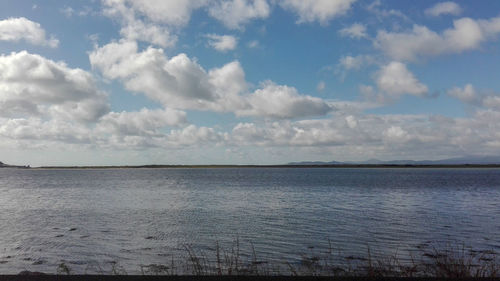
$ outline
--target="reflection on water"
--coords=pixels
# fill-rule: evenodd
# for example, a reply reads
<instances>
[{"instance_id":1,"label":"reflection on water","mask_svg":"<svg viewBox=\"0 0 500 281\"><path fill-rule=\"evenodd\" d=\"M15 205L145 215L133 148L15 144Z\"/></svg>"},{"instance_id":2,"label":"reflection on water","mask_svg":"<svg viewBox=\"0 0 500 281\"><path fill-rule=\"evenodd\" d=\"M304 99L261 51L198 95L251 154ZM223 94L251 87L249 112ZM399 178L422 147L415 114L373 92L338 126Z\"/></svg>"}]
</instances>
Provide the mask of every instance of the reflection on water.
<instances>
[{"instance_id":1,"label":"reflection on water","mask_svg":"<svg viewBox=\"0 0 500 281\"><path fill-rule=\"evenodd\" d=\"M196 249L213 249L216 241L228 246L237 236L241 242L242 251L249 251L249 240L253 243L259 256L271 260L296 262L309 246L326 247L330 239L333 248L342 249L345 255L365 256L368 245L374 257L417 249L422 243L464 242L474 248L500 250L500 222L497 218L500 214L500 169L327 169L243 168L238 169L120 169L98 170L32 170L0 169L0 273L16 273L23 270L55 272L57 265L63 261L78 272L93 271L92 266L117 261L130 273L139 273L140 264L167 263L171 258L185 255L182 245L190 244Z\"/></svg>"}]
</instances>

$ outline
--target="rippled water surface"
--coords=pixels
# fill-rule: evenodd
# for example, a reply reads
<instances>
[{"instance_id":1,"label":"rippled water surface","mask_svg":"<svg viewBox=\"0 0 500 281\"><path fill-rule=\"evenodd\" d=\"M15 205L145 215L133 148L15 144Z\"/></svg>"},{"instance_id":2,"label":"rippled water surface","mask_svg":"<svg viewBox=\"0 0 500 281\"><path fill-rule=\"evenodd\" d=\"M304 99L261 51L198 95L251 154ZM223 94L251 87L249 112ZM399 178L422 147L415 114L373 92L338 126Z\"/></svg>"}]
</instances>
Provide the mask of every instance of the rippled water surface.
<instances>
[{"instance_id":1,"label":"rippled water surface","mask_svg":"<svg viewBox=\"0 0 500 281\"><path fill-rule=\"evenodd\" d=\"M218 240L224 247L238 237L243 251L248 250L251 240L258 255L268 260L295 261L311 246L324 247L331 241L332 246L343 250L346 255L366 255L368 245L375 256L412 250L424 243L465 243L477 249L500 250L500 169L367 169L291 168L143 169L77 169L71 170L7 169L0 169L0 274L15 273L24 270L55 272L58 264L64 262L78 273L93 273L98 265L103 267L115 260L129 273L138 273L140 264L165 263L186 253L183 246L190 244L196 249L212 250Z\"/></svg>"}]
</instances>

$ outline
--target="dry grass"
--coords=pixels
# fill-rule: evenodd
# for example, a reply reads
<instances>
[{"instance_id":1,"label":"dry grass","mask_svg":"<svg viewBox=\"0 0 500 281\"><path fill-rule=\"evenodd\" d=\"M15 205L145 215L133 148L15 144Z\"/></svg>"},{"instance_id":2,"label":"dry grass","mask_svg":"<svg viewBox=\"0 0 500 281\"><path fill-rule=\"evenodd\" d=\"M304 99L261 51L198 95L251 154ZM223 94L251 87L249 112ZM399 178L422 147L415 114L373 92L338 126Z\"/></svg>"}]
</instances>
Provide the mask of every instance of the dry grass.
<instances>
[{"instance_id":1,"label":"dry grass","mask_svg":"<svg viewBox=\"0 0 500 281\"><path fill-rule=\"evenodd\" d=\"M427 246L413 251L403 259L397 252L385 258L373 259L370 248L367 248L367 253L365 257L344 256L341 251L335 250L330 245L325 249L308 248L307 252L301 255L300 262L270 262L259 258L254 247L250 242L251 254L242 254L240 247L240 242L237 238L229 248L222 248L217 241L215 248L207 252L199 250L190 245L184 245L186 256L175 260L173 256L166 264L140 265L141 275L185 275L204 276L209 275L230 276L313 276L352 277L426 277L449 278L485 278L500 277L500 265L495 251L475 251L463 245L447 245L443 247ZM113 263L110 270L105 272L101 269L101 274L116 275L124 275L128 273L117 263ZM57 274L71 274L72 270L63 262L57 269Z\"/></svg>"}]
</instances>

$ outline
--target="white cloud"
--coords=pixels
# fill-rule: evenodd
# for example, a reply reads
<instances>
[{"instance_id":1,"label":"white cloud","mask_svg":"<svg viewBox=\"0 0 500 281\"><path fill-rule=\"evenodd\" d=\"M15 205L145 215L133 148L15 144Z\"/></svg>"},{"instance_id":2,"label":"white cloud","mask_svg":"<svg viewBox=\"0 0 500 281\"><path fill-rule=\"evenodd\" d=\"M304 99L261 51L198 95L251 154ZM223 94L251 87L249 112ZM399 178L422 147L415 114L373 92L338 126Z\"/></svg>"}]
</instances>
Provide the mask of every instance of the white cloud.
<instances>
[{"instance_id":1,"label":"white cloud","mask_svg":"<svg viewBox=\"0 0 500 281\"><path fill-rule=\"evenodd\" d=\"M339 62L334 69L334 73L339 76L341 80L344 80L347 75L348 71L359 70L364 67L375 63L375 58L370 55L365 55L351 56L347 55L349 56L344 56L339 59Z\"/></svg>"},{"instance_id":2,"label":"white cloud","mask_svg":"<svg viewBox=\"0 0 500 281\"><path fill-rule=\"evenodd\" d=\"M219 68L214 68L208 71L202 68L196 61L191 59L186 54L179 54L169 59L164 55L163 50L150 47L139 53L136 42L122 41L114 42L94 50L89 56L92 66L102 72L105 78L112 79L120 79L128 90L142 93L151 99L159 102L169 108L205 110L220 112L233 112L237 115L244 116L257 116L277 118L286 118L301 117L311 115L325 115L331 108L322 99L299 95L295 88L267 83L253 93L248 94L244 71L238 61L229 63ZM269 106L276 105L275 109Z\"/></svg>"},{"instance_id":3,"label":"white cloud","mask_svg":"<svg viewBox=\"0 0 500 281\"><path fill-rule=\"evenodd\" d=\"M227 28L234 29L241 29L243 25L254 19L264 19L268 17L270 13L270 7L266 0L217 0L213 5L212 3L208 9L210 15L223 23Z\"/></svg>"},{"instance_id":4,"label":"white cloud","mask_svg":"<svg viewBox=\"0 0 500 281\"><path fill-rule=\"evenodd\" d=\"M0 115L5 117L48 116L61 120L75 120L81 122L89 122L94 121L110 110L106 94L98 90L91 74L83 70L70 68L61 62L55 62L39 56L24 51L0 56Z\"/></svg>"},{"instance_id":5,"label":"white cloud","mask_svg":"<svg viewBox=\"0 0 500 281\"><path fill-rule=\"evenodd\" d=\"M17 42L23 40L35 45L48 46L54 48L58 46L59 42L56 38L52 36L49 38L46 37L46 33L39 23L34 22L27 19L23 17L19 18L9 18L5 20L0 20L0 41L10 41Z\"/></svg>"},{"instance_id":6,"label":"white cloud","mask_svg":"<svg viewBox=\"0 0 500 281\"><path fill-rule=\"evenodd\" d=\"M341 57L339 61L339 65L343 68L347 70L356 69L360 69L363 63L364 59L364 57L362 56L355 56L357 57L349 56L343 56L345 57Z\"/></svg>"},{"instance_id":7,"label":"white cloud","mask_svg":"<svg viewBox=\"0 0 500 281\"><path fill-rule=\"evenodd\" d=\"M160 109L152 110L144 108L142 110L135 112L111 112L102 117L96 128L97 131L107 134L133 136L157 136L162 135L161 129L170 126L179 126L187 123L186 113L182 111L169 109Z\"/></svg>"},{"instance_id":8,"label":"white cloud","mask_svg":"<svg viewBox=\"0 0 500 281\"><path fill-rule=\"evenodd\" d=\"M241 145L252 145L268 147L280 146L299 147L326 147L347 146L356 144L369 143L370 133L374 133L373 137L381 139L380 129L387 125L381 122L374 127L370 127L377 123L376 120L368 122L362 117L358 119L352 115L344 116L340 114L330 119L292 121L279 121L260 123L239 123L233 129L229 137L230 142Z\"/></svg>"},{"instance_id":9,"label":"white cloud","mask_svg":"<svg viewBox=\"0 0 500 281\"><path fill-rule=\"evenodd\" d=\"M157 123L153 124L149 124L151 115L144 120L140 120L139 124L135 124L124 120L124 123L116 124L112 124L106 123L97 125L96 129L92 132L96 137L93 141L102 148L121 149L127 150L130 149L149 149L154 148L171 149L175 149L191 147L203 147L209 145L212 147L224 141L225 133L217 132L214 128L204 127L198 127L194 125L189 125L183 128L168 130L161 130L157 126L161 126L161 120ZM147 129L136 126L145 121L147 126L153 125ZM134 115L139 112L133 112Z\"/></svg>"},{"instance_id":10,"label":"white cloud","mask_svg":"<svg viewBox=\"0 0 500 281\"><path fill-rule=\"evenodd\" d=\"M153 100L159 101L167 107L182 108L208 109L216 97L206 71L199 65L184 54L180 54L169 59L164 55L163 50L150 47L142 52L138 52L138 45L134 42L121 41L108 44L93 51L89 56L92 66L100 70L107 79L121 79L128 90L143 93Z\"/></svg>"},{"instance_id":11,"label":"white cloud","mask_svg":"<svg viewBox=\"0 0 500 281\"><path fill-rule=\"evenodd\" d=\"M104 0L105 5L112 7L119 7L123 5L132 8L134 12L141 16L147 17L151 22L167 24L167 25L180 26L186 25L189 21L193 10L204 6L208 2L205 0L191 0L175 1L153 0L127 0L123 1L119 0Z\"/></svg>"},{"instance_id":12,"label":"white cloud","mask_svg":"<svg viewBox=\"0 0 500 281\"><path fill-rule=\"evenodd\" d=\"M81 17L87 16L93 14L91 15L95 15L99 14L95 11L89 6L83 6L80 11L76 11L76 10L69 6L64 6L63 8L59 9L60 12L68 18L70 18L74 15L77 15Z\"/></svg>"},{"instance_id":13,"label":"white cloud","mask_svg":"<svg viewBox=\"0 0 500 281\"><path fill-rule=\"evenodd\" d=\"M49 143L61 145L62 144L90 144L92 141L92 131L84 126L62 120L54 120L45 121L40 118L32 117L28 118L20 118L6 119L2 120L0 127L0 136L6 139L16 140L18 142L27 142L27 147L35 147Z\"/></svg>"},{"instance_id":14,"label":"white cloud","mask_svg":"<svg viewBox=\"0 0 500 281\"><path fill-rule=\"evenodd\" d=\"M384 135L385 139L389 142L404 142L408 140L409 136L407 132L399 126L392 126L390 127L384 131Z\"/></svg>"},{"instance_id":15,"label":"white cloud","mask_svg":"<svg viewBox=\"0 0 500 281\"><path fill-rule=\"evenodd\" d=\"M490 109L498 111L500 111L500 96L496 95L491 95L485 97L482 102L483 106Z\"/></svg>"},{"instance_id":16,"label":"white cloud","mask_svg":"<svg viewBox=\"0 0 500 281\"><path fill-rule=\"evenodd\" d=\"M375 47L381 50L390 57L397 60L405 60L414 61L422 57L429 56L433 56L450 53L459 53L470 50L477 49L484 41L495 39L500 32L500 18L493 18L489 20L476 20L469 18L461 18L453 22L453 28L446 29L440 34L428 29L427 27L419 25L414 25L412 31L402 32L395 32L379 31L374 42Z\"/></svg>"},{"instance_id":17,"label":"white cloud","mask_svg":"<svg viewBox=\"0 0 500 281\"><path fill-rule=\"evenodd\" d=\"M235 126L228 137L228 143L239 147L246 146L269 147L287 147L293 149L295 155L301 155L304 149L308 149L305 155L311 155L311 149L317 150L317 156L328 155L332 159L341 151L347 159L352 159L357 156L363 160L374 157L419 159L426 158L436 159L449 157L454 155L473 154L489 152L498 152L500 142L498 142L500 125L495 119L500 117L500 113L492 111L479 111L470 118L450 118L442 116L412 115L392 115L348 114L338 111L329 119L292 121L279 121L260 123L240 123Z\"/></svg>"},{"instance_id":18,"label":"white cloud","mask_svg":"<svg viewBox=\"0 0 500 281\"><path fill-rule=\"evenodd\" d=\"M463 89L456 87L453 88L448 91L449 95L458 99L466 103L476 103L478 99L478 97L474 88L472 84L467 84Z\"/></svg>"},{"instance_id":19,"label":"white cloud","mask_svg":"<svg viewBox=\"0 0 500 281\"><path fill-rule=\"evenodd\" d=\"M320 24L325 25L332 19L337 16L345 14L351 7L356 0L284 0L279 2L284 9L290 10L298 14L299 18L297 23L302 23L318 21Z\"/></svg>"},{"instance_id":20,"label":"white cloud","mask_svg":"<svg viewBox=\"0 0 500 281\"><path fill-rule=\"evenodd\" d=\"M366 55L359 55L357 56L344 56L339 59L338 67L339 66L345 70L358 70L362 68L365 65L374 63L374 59L372 56Z\"/></svg>"},{"instance_id":21,"label":"white cloud","mask_svg":"<svg viewBox=\"0 0 500 281\"><path fill-rule=\"evenodd\" d=\"M101 72L104 78L121 81L127 90L140 93L161 104L162 109L143 109L131 112L110 112L107 95L98 89L91 74L85 70L71 68L65 64L25 52L0 56L0 144L4 147L20 145L27 147L41 146L69 148L86 146L117 149L141 149L155 147L183 151L187 147L223 145L236 150L245 146L266 151L284 148L294 152L317 150L328 157L337 151L365 156L375 153L379 155L423 155L452 154L462 152L498 152L500 148L500 95L478 91L470 84L448 91L449 95L475 106L475 111L466 118L420 115L372 115L363 113L370 103L337 101L333 102L302 94L294 87L274 83L270 81L252 86L246 80L242 65L237 61L209 69L203 68L195 58L182 54L167 56L163 50L152 46L140 49L136 40L167 47L174 46L177 32L188 23L193 9L206 8L210 1L159 2L151 1L115 1L105 0L106 13L120 22L123 39L94 49L89 56L93 68ZM393 98L405 94L425 96L429 89L409 71L403 61L422 57L475 49L500 33L500 18L485 20L464 19L456 20L452 28L437 33L428 29L423 32L389 32L395 36L408 33L410 42L423 34L424 39L421 43L409 42L407 52L390 50L389 57L402 57L382 67L375 76L376 87L362 87L367 95L381 93ZM242 28L249 20L267 17L271 10L267 1L260 2L265 9L257 7L258 1L215 1L216 4L240 15L240 19L228 12L221 12L218 19L231 28ZM226 132L218 126L213 128L189 125L184 109L203 110L215 112L230 112L237 116L253 117ZM327 8L332 2L315 1L315 5L325 5L326 9L320 12L307 8L313 1L286 1L294 4L286 8L299 13L299 22L319 22L323 24L348 10L330 13ZM339 63L345 70L355 70L374 62L370 56L344 56ZM366 29L352 26L343 31L345 36L366 37ZM323 119L303 120L308 117L325 115ZM449 51L433 43L451 46ZM318 91L325 87L322 80L318 85ZM153 11L154 5L165 5ZM249 12L237 7L250 7ZM17 37L21 40L30 41L25 37ZM43 34L44 41L51 41Z\"/></svg>"},{"instance_id":22,"label":"white cloud","mask_svg":"<svg viewBox=\"0 0 500 281\"><path fill-rule=\"evenodd\" d=\"M159 148L163 150L175 149L184 152L191 147L218 146L236 150L249 148L256 153L264 153L281 149L288 149L294 153L299 161L301 157L314 155L335 159L340 155L349 160L358 157L362 160L373 157L386 158L442 158L459 154L496 153L500 147L500 126L499 122L500 112L489 110L478 110L469 118L452 118L441 116L415 115L374 115L342 110L333 111L331 118L300 121L259 119L255 122L239 123L226 133L215 128L186 125L185 112L171 109L143 109L136 112L112 112L101 117L95 125L56 119L46 120L37 117L0 119L0 135L3 147L57 147L70 150L92 147L93 152L97 149L128 150L144 149ZM179 128L169 129L173 126L182 126ZM199 158L193 162L199 163ZM495 96L491 96L492 103Z\"/></svg>"},{"instance_id":23,"label":"white cloud","mask_svg":"<svg viewBox=\"0 0 500 281\"><path fill-rule=\"evenodd\" d=\"M409 94L419 96L425 96L428 92L428 88L423 84L417 80L413 74L407 69L406 65L400 62L394 61L383 67L377 74L376 82L379 89L391 96L396 97L405 94Z\"/></svg>"},{"instance_id":24,"label":"white cloud","mask_svg":"<svg viewBox=\"0 0 500 281\"><path fill-rule=\"evenodd\" d=\"M353 129L357 127L358 126L358 122L355 116L351 115L349 115L345 117L346 124L347 124L350 129Z\"/></svg>"},{"instance_id":25,"label":"white cloud","mask_svg":"<svg viewBox=\"0 0 500 281\"><path fill-rule=\"evenodd\" d=\"M182 129L173 130L167 135L166 144L171 147L180 146L192 146L203 145L209 143L215 143L223 141L224 137L222 133L217 132L213 128L205 127L198 127L194 125L190 125Z\"/></svg>"},{"instance_id":26,"label":"white cloud","mask_svg":"<svg viewBox=\"0 0 500 281\"><path fill-rule=\"evenodd\" d=\"M177 36L171 33L168 28L153 24L149 23L145 23L141 21L136 20L127 23L120 31L121 35L129 40L137 40L147 42L158 45L164 47L172 47L177 41Z\"/></svg>"},{"instance_id":27,"label":"white cloud","mask_svg":"<svg viewBox=\"0 0 500 281\"><path fill-rule=\"evenodd\" d=\"M165 20L156 20L158 16L155 12L150 15L147 12L153 9L154 1L133 1L131 4L126 1L112 0L103 0L104 8L104 14L109 17L117 19L121 25L120 34L128 40L137 40L152 43L164 47L172 47L177 41L177 36L172 32L172 28L168 24L175 26L182 26L187 18L183 18L179 21L175 21L176 16L171 16L170 13L176 13L170 9L169 13L165 13ZM167 6L171 3L179 3L182 9L184 4L189 6L190 1L159 1ZM163 7L163 6L157 8L159 9Z\"/></svg>"},{"instance_id":28,"label":"white cloud","mask_svg":"<svg viewBox=\"0 0 500 281\"><path fill-rule=\"evenodd\" d=\"M456 16L461 14L462 13L462 9L457 3L449 1L445 2L443 2L437 3L431 7L425 10L425 14L429 16L431 16L438 17L438 16L447 14L454 15Z\"/></svg>"},{"instance_id":29,"label":"white cloud","mask_svg":"<svg viewBox=\"0 0 500 281\"><path fill-rule=\"evenodd\" d=\"M231 29L240 29L251 20L267 18L270 13L270 7L266 0L185 0L181 1L145 0L102 0L104 8L103 14L118 21L122 26L120 32L123 37L128 40L137 40L147 42L164 47L170 47L176 44L178 32L189 23L193 11L202 8L206 8L210 16L211 16L222 22L225 26Z\"/></svg>"},{"instance_id":30,"label":"white cloud","mask_svg":"<svg viewBox=\"0 0 500 281\"><path fill-rule=\"evenodd\" d=\"M409 20L407 16L400 11L399 10L391 9L387 9L379 8L383 5L382 4L380 0L375 0L370 4L365 7L367 11L377 16L381 21L388 17L397 17L401 18L405 20Z\"/></svg>"},{"instance_id":31,"label":"white cloud","mask_svg":"<svg viewBox=\"0 0 500 281\"><path fill-rule=\"evenodd\" d=\"M474 88L472 84L466 84L463 88L455 87L447 91L448 95L458 99L464 103L467 104L479 107L480 108L485 108L493 110L500 110L500 96L496 94L492 93L480 93Z\"/></svg>"},{"instance_id":32,"label":"white cloud","mask_svg":"<svg viewBox=\"0 0 500 281\"><path fill-rule=\"evenodd\" d=\"M309 96L300 95L296 89L292 87L277 85L271 82L265 82L262 86L262 88L247 96L248 103L252 106L248 109L241 109L236 111L236 114L242 116L261 116L277 118L294 118L319 115L324 115L333 110L333 108L320 98Z\"/></svg>"},{"instance_id":33,"label":"white cloud","mask_svg":"<svg viewBox=\"0 0 500 281\"><path fill-rule=\"evenodd\" d=\"M222 52L226 52L232 50L234 50L237 46L237 41L238 41L236 37L229 35L228 35L207 34L206 36L209 40L208 44L216 50Z\"/></svg>"},{"instance_id":34,"label":"white cloud","mask_svg":"<svg viewBox=\"0 0 500 281\"><path fill-rule=\"evenodd\" d=\"M245 73L239 62L234 61L219 68L211 69L208 73L208 79L214 90L216 98L214 102L218 105L211 107L216 111L233 111L242 108L246 108L249 106L245 100L240 96L247 91L248 85L245 79Z\"/></svg>"},{"instance_id":35,"label":"white cloud","mask_svg":"<svg viewBox=\"0 0 500 281\"><path fill-rule=\"evenodd\" d=\"M219 129L192 125L181 128L168 130L160 129L164 124L162 116L150 123L147 114L136 123L128 121L138 111L127 117L116 127L102 127L103 122L97 124L96 129L66 122L53 120L47 122L37 118L19 119L0 119L0 131L3 147L20 145L24 147L51 147L55 145L64 149L90 147L94 150L101 148L130 150L135 149L148 149L157 147L165 150L174 149L183 153L190 147L216 146L238 150L250 149L256 153L267 153L281 149L292 151L298 161L304 156L317 155L321 160L325 158L342 160L339 155L345 159L390 158L411 158L415 159L430 158L436 159L463 154L497 154L500 148L500 126L499 122L500 112L488 110L479 110L469 118L451 118L442 116L414 115L376 115L336 111L327 119L293 121L287 120L239 123L226 133ZM124 118L120 113L113 113L113 122ZM198 157L193 163L201 163Z\"/></svg>"},{"instance_id":36,"label":"white cloud","mask_svg":"<svg viewBox=\"0 0 500 281\"><path fill-rule=\"evenodd\" d=\"M339 31L342 36L346 37L355 38L353 39L367 38L368 36L366 32L366 26L362 24L358 23L355 23L350 26L342 29Z\"/></svg>"}]
</instances>

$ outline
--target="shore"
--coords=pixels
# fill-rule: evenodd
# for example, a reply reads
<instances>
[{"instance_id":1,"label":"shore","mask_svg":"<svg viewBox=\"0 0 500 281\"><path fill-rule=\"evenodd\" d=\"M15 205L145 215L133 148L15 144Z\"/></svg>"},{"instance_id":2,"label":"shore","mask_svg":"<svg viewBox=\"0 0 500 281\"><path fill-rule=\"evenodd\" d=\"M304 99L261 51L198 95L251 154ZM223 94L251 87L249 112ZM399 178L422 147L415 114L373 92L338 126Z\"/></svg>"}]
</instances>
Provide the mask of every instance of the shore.
<instances>
[{"instance_id":1,"label":"shore","mask_svg":"<svg viewBox=\"0 0 500 281\"><path fill-rule=\"evenodd\" d=\"M159 168L201 168L199 169L208 168L299 168L297 169L304 168L500 168L500 164L464 164L451 165L453 164L445 165L418 165L406 164L402 165L394 164L381 164L383 165L375 164L329 164L327 165L146 165L102 166L49 166L33 167L30 169L141 169L148 168L146 169Z\"/></svg>"},{"instance_id":2,"label":"shore","mask_svg":"<svg viewBox=\"0 0 500 281\"><path fill-rule=\"evenodd\" d=\"M300 262L290 262L285 260L280 262L271 262L259 257L251 244L252 253L243 254L240 250L240 243L237 238L229 248L221 248L217 242L213 249L208 251L199 251L188 245L184 245L185 257L171 257L166 259L164 264L149 264L140 266L140 274L126 280L158 280L146 278L150 276L168 276L175 280L185 277L198 277L192 280L207 280L201 277L223 277L219 280L233 280L232 277L236 277L251 280L247 277L271 278L278 281L282 277L293 277L289 280L302 280L301 277L328 277L334 280L380 280L388 278L435 278L439 279L500 278L500 263L497 252L490 250L477 251L463 245L449 245L441 248L431 245L416 249L410 253L410 259L402 259L398 253L382 258L373 258L369 247L365 256L360 257L352 256L342 256L341 252L330 247L323 249L309 248L306 252L302 253ZM17 276L26 276L30 278L16 280L51 280L42 276L71 276L60 280L90 280L84 276L128 276L127 269L121 266L119 262L111 262L101 265L97 264L89 265L94 269L98 269L98 273L74 272L70 265L62 262L51 272L44 272L22 271ZM0 280L14 280L4 276L0 276Z\"/></svg>"}]
</instances>

